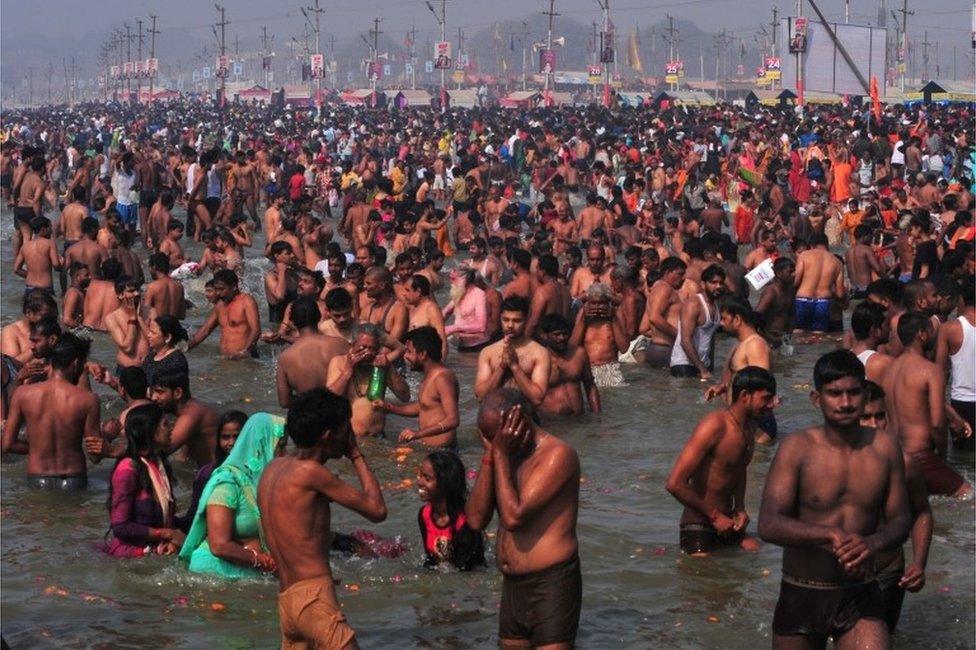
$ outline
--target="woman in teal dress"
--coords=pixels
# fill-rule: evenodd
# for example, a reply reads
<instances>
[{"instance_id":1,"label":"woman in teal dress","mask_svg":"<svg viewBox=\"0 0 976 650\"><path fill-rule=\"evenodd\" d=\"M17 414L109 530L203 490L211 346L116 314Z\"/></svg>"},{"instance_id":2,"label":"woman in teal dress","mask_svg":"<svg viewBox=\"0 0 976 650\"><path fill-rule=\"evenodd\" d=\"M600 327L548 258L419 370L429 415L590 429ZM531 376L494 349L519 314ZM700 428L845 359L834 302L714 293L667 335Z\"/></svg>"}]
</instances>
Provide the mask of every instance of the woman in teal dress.
<instances>
[{"instance_id":1,"label":"woman in teal dress","mask_svg":"<svg viewBox=\"0 0 976 650\"><path fill-rule=\"evenodd\" d=\"M264 468L285 449L284 419L265 413L256 413L248 419L230 454L222 464L214 470L202 493L199 507L179 556L192 572L213 574L230 579L261 577L262 573L274 571L275 565L262 538L257 498L257 487Z\"/></svg>"}]
</instances>

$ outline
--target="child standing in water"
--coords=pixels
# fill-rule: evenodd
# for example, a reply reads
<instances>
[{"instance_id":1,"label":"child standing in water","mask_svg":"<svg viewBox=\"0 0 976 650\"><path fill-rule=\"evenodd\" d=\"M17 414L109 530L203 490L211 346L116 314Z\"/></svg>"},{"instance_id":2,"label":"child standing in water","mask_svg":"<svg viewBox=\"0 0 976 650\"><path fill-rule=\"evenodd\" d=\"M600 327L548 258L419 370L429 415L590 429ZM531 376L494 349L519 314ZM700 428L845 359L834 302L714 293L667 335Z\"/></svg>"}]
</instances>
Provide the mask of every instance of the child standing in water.
<instances>
[{"instance_id":1,"label":"child standing in water","mask_svg":"<svg viewBox=\"0 0 976 650\"><path fill-rule=\"evenodd\" d=\"M443 562L449 562L462 571L469 570L476 566L485 564L483 535L467 526L464 510L467 496L464 464L453 451L439 450L429 454L423 462L418 473L418 494L425 503L418 513L418 522L426 555L425 566L433 567Z\"/></svg>"}]
</instances>

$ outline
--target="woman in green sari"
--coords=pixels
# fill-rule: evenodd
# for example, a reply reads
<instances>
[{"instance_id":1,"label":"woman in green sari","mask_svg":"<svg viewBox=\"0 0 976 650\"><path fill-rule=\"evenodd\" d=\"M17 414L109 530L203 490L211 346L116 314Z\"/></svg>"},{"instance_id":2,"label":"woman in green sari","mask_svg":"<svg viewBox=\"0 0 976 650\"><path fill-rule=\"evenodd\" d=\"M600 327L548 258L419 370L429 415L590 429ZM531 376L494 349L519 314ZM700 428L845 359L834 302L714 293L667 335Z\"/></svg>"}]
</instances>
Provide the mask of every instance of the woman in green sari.
<instances>
[{"instance_id":1,"label":"woman in green sari","mask_svg":"<svg viewBox=\"0 0 976 650\"><path fill-rule=\"evenodd\" d=\"M180 554L192 572L213 574L230 579L261 577L262 572L273 572L276 564L268 552L261 535L260 517L256 496L258 484L264 468L285 449L284 418L258 412L248 419L230 454L222 464L214 470L201 495L200 504Z\"/></svg>"}]
</instances>

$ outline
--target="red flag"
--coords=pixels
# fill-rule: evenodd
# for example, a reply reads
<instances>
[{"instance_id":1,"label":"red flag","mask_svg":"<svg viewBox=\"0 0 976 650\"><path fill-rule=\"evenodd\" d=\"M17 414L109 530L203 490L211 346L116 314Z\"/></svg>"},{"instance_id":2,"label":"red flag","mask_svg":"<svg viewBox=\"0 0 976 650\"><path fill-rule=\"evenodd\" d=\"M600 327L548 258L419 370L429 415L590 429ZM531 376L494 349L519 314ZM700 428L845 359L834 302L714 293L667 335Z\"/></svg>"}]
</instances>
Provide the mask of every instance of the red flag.
<instances>
[{"instance_id":1,"label":"red flag","mask_svg":"<svg viewBox=\"0 0 976 650\"><path fill-rule=\"evenodd\" d=\"M872 111L876 120L880 125L881 119L881 112L882 112L877 79L876 76L872 75L870 86L870 93L872 104Z\"/></svg>"}]
</instances>

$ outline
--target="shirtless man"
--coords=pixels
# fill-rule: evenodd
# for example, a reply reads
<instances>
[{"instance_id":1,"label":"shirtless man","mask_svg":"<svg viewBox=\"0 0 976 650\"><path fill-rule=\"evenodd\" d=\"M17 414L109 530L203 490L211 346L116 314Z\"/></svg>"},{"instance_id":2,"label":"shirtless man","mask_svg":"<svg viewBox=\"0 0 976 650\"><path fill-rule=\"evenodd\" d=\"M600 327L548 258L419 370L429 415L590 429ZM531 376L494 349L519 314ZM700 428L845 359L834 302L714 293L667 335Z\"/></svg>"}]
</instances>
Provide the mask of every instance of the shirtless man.
<instances>
[{"instance_id":1,"label":"shirtless man","mask_svg":"<svg viewBox=\"0 0 976 650\"><path fill-rule=\"evenodd\" d=\"M170 277L171 268L169 258L163 252L150 255L148 262L152 280L146 287L144 299L145 304L159 316L164 315L169 315L181 320L186 316L186 304L184 290L182 283Z\"/></svg>"},{"instance_id":2,"label":"shirtless man","mask_svg":"<svg viewBox=\"0 0 976 650\"><path fill-rule=\"evenodd\" d=\"M682 302L678 292L684 284L687 265L676 255L662 260L659 269L660 277L654 281L647 292L647 303L639 327L640 334L650 340L643 352L645 362L652 367L659 368L668 367L677 332Z\"/></svg>"},{"instance_id":3,"label":"shirtless man","mask_svg":"<svg viewBox=\"0 0 976 650\"><path fill-rule=\"evenodd\" d=\"M612 267L606 264L606 250L600 245L591 245L586 250L587 262L586 266L579 268L573 275L570 285L570 294L573 299L579 299L593 283L599 282L609 287L611 283L610 278Z\"/></svg>"},{"instance_id":4,"label":"shirtless man","mask_svg":"<svg viewBox=\"0 0 976 650\"><path fill-rule=\"evenodd\" d=\"M743 264L745 269L750 271L758 266L768 259L777 257L777 242L775 234L771 230L763 229L758 234L758 244L746 257Z\"/></svg>"},{"instance_id":5,"label":"shirtless man","mask_svg":"<svg viewBox=\"0 0 976 650\"><path fill-rule=\"evenodd\" d=\"M256 166L249 163L244 151L238 150L236 154L235 163L230 169L230 174L234 176L233 191L236 196L234 200L243 201L251 218L260 229L260 223L257 217L257 194L258 180Z\"/></svg>"},{"instance_id":6,"label":"shirtless man","mask_svg":"<svg viewBox=\"0 0 976 650\"><path fill-rule=\"evenodd\" d=\"M750 520L745 505L747 470L753 456L755 440L760 420L771 417L776 399L776 380L767 369L747 365L737 372L731 380L730 401L726 409L713 411L701 419L677 458L666 483L666 488L684 507L679 526L681 551L694 556L705 555L722 547L736 546L749 551L758 549L758 540L747 535L746 529Z\"/></svg>"},{"instance_id":7,"label":"shirtless man","mask_svg":"<svg viewBox=\"0 0 976 650\"><path fill-rule=\"evenodd\" d=\"M888 341L890 330L884 307L870 301L863 301L856 306L851 317L851 330L853 338L853 343L851 350L864 365L867 379L880 385L884 383L885 377L894 359L889 355L876 351L880 346Z\"/></svg>"},{"instance_id":8,"label":"shirtless man","mask_svg":"<svg viewBox=\"0 0 976 650\"><path fill-rule=\"evenodd\" d=\"M769 343L774 349L779 349L783 345L784 337L788 337L792 333L795 310L795 272L796 266L793 260L782 256L773 263L774 278L761 290L755 311L761 315L765 324L763 333Z\"/></svg>"},{"instance_id":9,"label":"shirtless man","mask_svg":"<svg viewBox=\"0 0 976 650\"><path fill-rule=\"evenodd\" d=\"M166 255L169 259L171 268L175 269L180 267L187 261L183 250L179 242L182 238L184 233L184 224L180 221L172 218L168 223L166 229L166 235L160 244L158 250L160 254Z\"/></svg>"},{"instance_id":10,"label":"shirtless man","mask_svg":"<svg viewBox=\"0 0 976 650\"><path fill-rule=\"evenodd\" d=\"M258 358L258 353L256 345L261 333L260 321L257 303L252 296L239 290L239 282L237 274L230 270L224 269L214 272L213 283L218 300L208 318L192 337L188 344L188 351L200 344L219 326L220 330L220 353L229 359Z\"/></svg>"},{"instance_id":11,"label":"shirtless man","mask_svg":"<svg viewBox=\"0 0 976 650\"><path fill-rule=\"evenodd\" d=\"M918 467L903 450L907 493L912 524L910 534L912 549L912 560L906 564L904 549L900 547L878 554L875 565L884 605L885 619L890 633L894 632L899 619L906 591L916 593L924 587L926 579L925 572L933 531L933 517L925 484ZM871 381L865 381L865 406L860 420L861 426L887 431L887 415L884 392L879 385Z\"/></svg>"},{"instance_id":12,"label":"shirtless man","mask_svg":"<svg viewBox=\"0 0 976 650\"><path fill-rule=\"evenodd\" d=\"M0 353L10 357L18 364L22 365L33 358L30 341L32 326L47 317L52 316L56 317L58 312L57 304L52 296L42 292L24 295L22 306L23 317L0 329Z\"/></svg>"},{"instance_id":13,"label":"shirtless man","mask_svg":"<svg viewBox=\"0 0 976 650\"><path fill-rule=\"evenodd\" d=\"M442 362L446 360L449 348L445 331L444 321L441 309L432 297L430 283L425 275L415 274L408 281L401 300L408 310L408 332L421 327L429 326L434 328L440 338L442 345L441 355L438 360Z\"/></svg>"},{"instance_id":14,"label":"shirtless man","mask_svg":"<svg viewBox=\"0 0 976 650\"><path fill-rule=\"evenodd\" d=\"M480 274L490 286L495 287L499 285L501 279L502 269L500 262L492 256L488 256L488 246L486 241L482 237L477 237L470 242L469 249L471 256L466 264Z\"/></svg>"},{"instance_id":15,"label":"shirtless man","mask_svg":"<svg viewBox=\"0 0 976 650\"><path fill-rule=\"evenodd\" d=\"M348 401L323 389L317 389L297 396L289 410L284 430L297 449L287 456L274 459L262 473L257 496L263 535L275 563L279 583L278 608L283 648L307 647L352 650L358 648L354 634L339 606L329 561L332 534L330 505L333 501L377 523L386 519L387 511L379 484L358 447L355 436L350 435L350 409ZM358 489L345 482L325 467L326 461L349 457L362 489Z\"/></svg>"},{"instance_id":16,"label":"shirtless man","mask_svg":"<svg viewBox=\"0 0 976 650\"><path fill-rule=\"evenodd\" d=\"M525 330L529 303L520 297L512 297L503 301L501 308L501 323L503 339L484 348L479 354L474 390L476 398L480 400L493 390L504 386L518 388L534 407L541 404L548 389L551 363L548 351L526 335Z\"/></svg>"},{"instance_id":17,"label":"shirtless man","mask_svg":"<svg viewBox=\"0 0 976 650\"><path fill-rule=\"evenodd\" d=\"M720 306L721 328L736 339L736 343L730 351L724 367L722 381L705 389L705 398L709 401L717 396L727 393L733 378L738 371L748 366L757 367L771 372L771 354L770 347L757 331L755 324L755 313L747 303L737 298L726 298Z\"/></svg>"},{"instance_id":18,"label":"shirtless man","mask_svg":"<svg viewBox=\"0 0 976 650\"><path fill-rule=\"evenodd\" d=\"M577 314L570 342L575 346L582 346L588 356L597 386L601 388L623 385L624 381L618 359L620 354L628 350L630 342L624 331L624 326L618 307L614 303L610 286L595 281L587 290L583 297L583 303Z\"/></svg>"},{"instance_id":19,"label":"shirtless man","mask_svg":"<svg viewBox=\"0 0 976 650\"><path fill-rule=\"evenodd\" d=\"M386 351L381 348L385 333L376 324L360 323L356 328L351 347L345 355L337 356L330 361L326 377L326 387L332 392L350 399L352 411L351 427L355 434L385 437L385 411L375 405L375 400L369 399L369 385L374 368L384 369L386 379L385 383L398 399L405 402L410 399L410 389L399 372L392 368Z\"/></svg>"},{"instance_id":20,"label":"shirtless man","mask_svg":"<svg viewBox=\"0 0 976 650\"><path fill-rule=\"evenodd\" d=\"M88 266L93 278L101 278L101 266L110 256L108 251L102 246L96 242L99 226L97 219L87 216L81 223L81 238L65 248L64 265L67 269L75 261L83 262Z\"/></svg>"},{"instance_id":21,"label":"shirtless man","mask_svg":"<svg viewBox=\"0 0 976 650\"><path fill-rule=\"evenodd\" d=\"M520 247L511 251L510 256L510 267L515 276L506 284L502 292L503 299L512 296L520 296L530 301L536 289L536 282L531 271L532 256L530 252Z\"/></svg>"},{"instance_id":22,"label":"shirtless man","mask_svg":"<svg viewBox=\"0 0 976 650\"><path fill-rule=\"evenodd\" d=\"M603 228L608 231L611 226L607 211L598 207L598 197L594 192L586 196L587 205L580 211L578 219L578 240L588 240L592 238L594 229Z\"/></svg>"},{"instance_id":23,"label":"shirtless man","mask_svg":"<svg viewBox=\"0 0 976 650\"><path fill-rule=\"evenodd\" d=\"M968 498L974 490L945 460L948 443L945 402L946 378L943 368L928 360L927 355L936 345L936 334L928 315L908 311L900 316L897 327L897 334L904 347L902 353L890 364L882 385L885 392L890 432L899 438L906 452L919 467L930 495L943 495L958 498Z\"/></svg>"},{"instance_id":24,"label":"shirtless man","mask_svg":"<svg viewBox=\"0 0 976 650\"><path fill-rule=\"evenodd\" d=\"M83 446L84 438L100 436L100 408L98 399L92 392L77 385L79 378L83 373L91 341L81 339L70 333L63 333L49 355L52 369L50 377L40 382L21 386L13 393L2 436L2 452L27 455L27 479L31 488L44 489L79 490L87 488L87 467ZM23 424L26 430L25 440L17 438Z\"/></svg>"},{"instance_id":25,"label":"shirtless man","mask_svg":"<svg viewBox=\"0 0 976 650\"><path fill-rule=\"evenodd\" d=\"M354 336L354 331L357 321L354 308L355 304L351 293L343 287L337 287L328 291L325 296L323 317L318 326L318 331L323 334L335 336L342 338L351 343Z\"/></svg>"},{"instance_id":26,"label":"shirtless man","mask_svg":"<svg viewBox=\"0 0 976 650\"><path fill-rule=\"evenodd\" d=\"M859 224L854 230L854 241L845 254L845 261L851 284L851 298L856 299L863 299L867 297L867 287L874 280L886 275L887 268L880 262L871 245L874 233L872 228L866 224Z\"/></svg>"},{"instance_id":27,"label":"shirtless man","mask_svg":"<svg viewBox=\"0 0 976 650\"><path fill-rule=\"evenodd\" d=\"M45 183L42 177L46 166L44 155L37 154L30 158L23 167L24 171L19 181L15 180L14 189L17 194L16 204L14 208L14 220L16 227L13 238L13 251L15 256L19 253L21 245L30 239L31 233L31 221L36 217L43 216L42 205Z\"/></svg>"},{"instance_id":28,"label":"shirtless man","mask_svg":"<svg viewBox=\"0 0 976 650\"><path fill-rule=\"evenodd\" d=\"M286 197L282 191L268 196L268 204L263 216L266 241L275 241L280 233L282 216L281 211L284 205ZM346 235L348 240L351 236L351 232Z\"/></svg>"},{"instance_id":29,"label":"shirtless man","mask_svg":"<svg viewBox=\"0 0 976 650\"><path fill-rule=\"evenodd\" d=\"M185 446L185 452L198 468L214 461L218 432L219 414L210 406L190 396L189 378L185 372L163 372L155 375L149 388L149 397L167 413L175 416L168 453L176 452Z\"/></svg>"},{"instance_id":30,"label":"shirtless man","mask_svg":"<svg viewBox=\"0 0 976 650\"><path fill-rule=\"evenodd\" d=\"M460 423L458 406L459 386L455 373L443 363L440 355L444 345L443 340L435 328L425 325L408 331L404 359L413 371L423 372L423 379L418 390L418 401L405 404L398 404L382 401L376 406L387 412L406 417L418 417L418 429L405 428L398 436L398 442L403 443L419 441L428 447L444 447L457 449L456 430Z\"/></svg>"},{"instance_id":31,"label":"shirtless man","mask_svg":"<svg viewBox=\"0 0 976 650\"><path fill-rule=\"evenodd\" d=\"M497 507L499 518L496 550L498 567L503 577L499 627L500 645L504 648L526 647L571 648L575 643L582 597L582 585L576 528L579 499L580 465L576 450L532 423L530 402L515 389L492 389L484 394L478 417L478 427L485 450L476 482L468 499L465 510L468 526L475 530L486 529Z\"/></svg>"},{"instance_id":32,"label":"shirtless man","mask_svg":"<svg viewBox=\"0 0 976 650\"><path fill-rule=\"evenodd\" d=\"M295 396L312 389L324 387L327 373L331 360L337 356L347 354L350 344L343 338L320 334L317 329L321 316L317 303L312 297L301 297L292 302L290 314L292 323L298 334L298 338L279 356L276 373L276 389L279 405L287 409Z\"/></svg>"},{"instance_id":33,"label":"shirtless man","mask_svg":"<svg viewBox=\"0 0 976 650\"><path fill-rule=\"evenodd\" d=\"M115 283L122 275L122 265L117 259L109 257L101 264L99 275L91 281L85 295L83 325L94 330L106 331L105 318L120 306L115 288Z\"/></svg>"},{"instance_id":34,"label":"shirtless man","mask_svg":"<svg viewBox=\"0 0 976 650\"><path fill-rule=\"evenodd\" d=\"M71 282L64 295L61 323L65 328L71 329L81 325L84 317L84 302L87 289L91 281L91 275L87 265L80 262L74 262L68 270Z\"/></svg>"},{"instance_id":35,"label":"shirtless man","mask_svg":"<svg viewBox=\"0 0 976 650\"><path fill-rule=\"evenodd\" d=\"M146 333L157 314L147 305L142 302L140 287L132 277L124 276L115 281L116 294L120 306L105 317L104 323L117 348L115 373L117 377L125 367L140 366L149 352L149 345Z\"/></svg>"},{"instance_id":36,"label":"shirtless man","mask_svg":"<svg viewBox=\"0 0 976 650\"><path fill-rule=\"evenodd\" d=\"M864 406L864 366L846 349L824 354L815 364L812 403L822 411L825 423L793 433L781 442L767 477L759 519L759 535L764 541L784 547L780 596L773 619L773 648L826 647L827 637L833 637L837 648L888 648L889 638L880 591L873 569L877 553L898 547L907 538L910 522L901 447L894 436L859 425Z\"/></svg>"},{"instance_id":37,"label":"shirtless man","mask_svg":"<svg viewBox=\"0 0 976 650\"><path fill-rule=\"evenodd\" d=\"M538 326L543 318L552 314L557 314L568 320L570 316L571 297L568 289L564 283L560 282L559 265L557 258L552 255L546 254L539 257L536 266L536 288L531 294L529 314L525 332L531 337L536 335Z\"/></svg>"},{"instance_id":38,"label":"shirtless man","mask_svg":"<svg viewBox=\"0 0 976 650\"><path fill-rule=\"evenodd\" d=\"M830 328L830 310L832 301L839 301L843 303L846 299L846 290L844 284L843 265L828 249L827 236L815 232L810 237L811 248L798 254L795 276L795 284L797 291L795 300L796 318L795 327L805 331L827 332Z\"/></svg>"},{"instance_id":39,"label":"shirtless man","mask_svg":"<svg viewBox=\"0 0 976 650\"><path fill-rule=\"evenodd\" d=\"M51 237L52 228L50 220L45 217L35 217L31 223L32 239L24 242L15 256L13 264L13 270L16 275L25 278L25 295L34 292L45 292L54 295L54 286L53 281L54 271L62 269L62 260Z\"/></svg>"},{"instance_id":40,"label":"shirtless man","mask_svg":"<svg viewBox=\"0 0 976 650\"><path fill-rule=\"evenodd\" d=\"M396 299L392 286L392 275L386 267L372 267L366 273L364 279L364 291L367 298L367 305L360 315L360 321L374 324L382 328L391 339L402 341L407 330L409 320L407 307Z\"/></svg>"},{"instance_id":41,"label":"shirtless man","mask_svg":"<svg viewBox=\"0 0 976 650\"><path fill-rule=\"evenodd\" d=\"M568 320L559 313L545 315L540 322L539 328L540 340L550 352L551 368L547 390L539 411L546 414L559 415L581 415L585 412L584 403L584 392L589 410L594 413L599 413L601 409L599 390L594 380L586 350L581 346L571 344L570 340L572 328Z\"/></svg>"},{"instance_id":42,"label":"shirtless man","mask_svg":"<svg viewBox=\"0 0 976 650\"><path fill-rule=\"evenodd\" d=\"M60 218L55 227L54 236L63 239L62 253L66 254L71 246L82 238L82 224L88 216L88 209L84 202L86 198L86 190L82 187L76 187L73 191L72 201L64 206L61 212ZM61 285L63 291L67 285L66 267L61 272Z\"/></svg>"}]
</instances>

